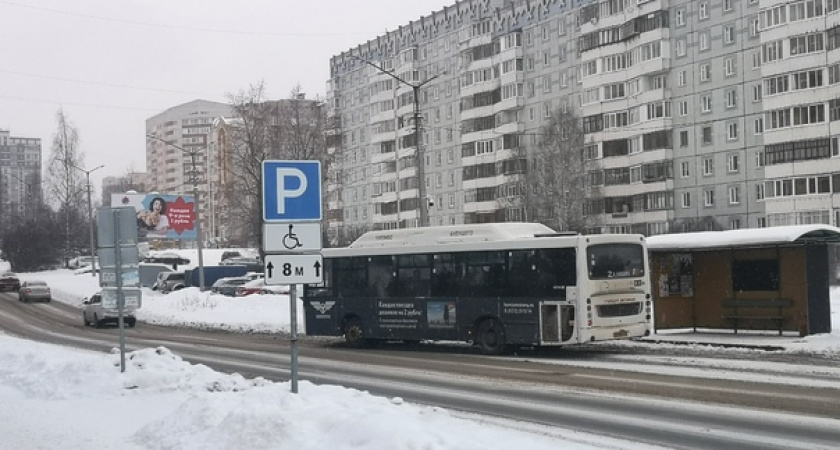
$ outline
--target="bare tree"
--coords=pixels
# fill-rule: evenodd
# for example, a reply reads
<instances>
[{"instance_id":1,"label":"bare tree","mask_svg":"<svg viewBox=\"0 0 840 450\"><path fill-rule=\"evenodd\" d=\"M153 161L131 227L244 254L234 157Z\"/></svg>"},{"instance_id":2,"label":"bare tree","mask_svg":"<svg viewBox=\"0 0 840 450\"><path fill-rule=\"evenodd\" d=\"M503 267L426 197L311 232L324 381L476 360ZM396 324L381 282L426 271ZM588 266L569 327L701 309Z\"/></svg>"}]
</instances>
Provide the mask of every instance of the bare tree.
<instances>
[{"instance_id":1,"label":"bare tree","mask_svg":"<svg viewBox=\"0 0 840 450\"><path fill-rule=\"evenodd\" d=\"M594 195L598 195L587 184L588 171L597 169L597 164L586 160L584 150L585 136L580 119L571 112L556 108L551 115L547 123L541 127L537 144L531 153L523 197L523 201L530 220L539 222L559 231L567 231L586 232L596 226L596 217L586 213L586 203Z\"/></svg>"},{"instance_id":2,"label":"bare tree","mask_svg":"<svg viewBox=\"0 0 840 450\"><path fill-rule=\"evenodd\" d=\"M222 183L221 190L227 190L235 200L228 203L232 212L227 217L229 230L238 230L239 234L232 239L242 245L258 245L262 240L262 163L266 160L313 160L326 158L325 151L323 108L321 102L307 99L297 86L288 100L270 101L265 98L265 84L260 82L237 94L229 96L229 101L236 116L229 124L228 138L224 144L225 150L219 153L220 177L228 181L228 186Z\"/></svg>"},{"instance_id":3,"label":"bare tree","mask_svg":"<svg viewBox=\"0 0 840 450\"><path fill-rule=\"evenodd\" d=\"M58 210L63 222L63 247L62 256L67 262L75 249L84 248L87 225L87 219L84 213L86 202L85 198L86 188L85 182L81 174L76 167L83 167L84 154L79 150L79 136L77 130L64 113L63 109L59 109L56 116L57 128L52 140L50 157L48 163L47 177L44 181L47 187L47 198Z\"/></svg>"}]
</instances>

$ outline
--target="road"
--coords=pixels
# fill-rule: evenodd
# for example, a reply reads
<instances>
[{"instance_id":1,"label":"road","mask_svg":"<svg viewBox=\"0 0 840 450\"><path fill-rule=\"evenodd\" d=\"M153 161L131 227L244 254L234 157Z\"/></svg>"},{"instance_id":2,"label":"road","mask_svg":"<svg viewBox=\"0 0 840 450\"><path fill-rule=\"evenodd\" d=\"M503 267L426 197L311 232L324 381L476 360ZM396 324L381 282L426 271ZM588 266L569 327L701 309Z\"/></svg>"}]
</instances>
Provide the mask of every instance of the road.
<instances>
[{"instance_id":1,"label":"road","mask_svg":"<svg viewBox=\"0 0 840 450\"><path fill-rule=\"evenodd\" d=\"M377 349L348 349L324 339L300 340L300 378L319 384L337 384L418 403L436 405L455 410L579 430L673 448L733 448L756 449L785 448L836 448L840 437L840 361L775 354L738 355L668 350L653 345L636 349L598 345L569 348L555 352L523 351L516 355L493 357L478 355L469 347L454 345L385 346ZM217 370L284 381L289 378L289 344L287 337L264 334L245 334L155 326L142 323L126 332L127 349L165 346L190 362L205 364ZM118 346L118 332L116 328L98 329L83 326L80 309L60 303L22 304L11 294L0 294L0 329L10 334L44 342L102 351ZM747 370L744 363L732 364L733 356L751 360Z\"/></svg>"}]
</instances>

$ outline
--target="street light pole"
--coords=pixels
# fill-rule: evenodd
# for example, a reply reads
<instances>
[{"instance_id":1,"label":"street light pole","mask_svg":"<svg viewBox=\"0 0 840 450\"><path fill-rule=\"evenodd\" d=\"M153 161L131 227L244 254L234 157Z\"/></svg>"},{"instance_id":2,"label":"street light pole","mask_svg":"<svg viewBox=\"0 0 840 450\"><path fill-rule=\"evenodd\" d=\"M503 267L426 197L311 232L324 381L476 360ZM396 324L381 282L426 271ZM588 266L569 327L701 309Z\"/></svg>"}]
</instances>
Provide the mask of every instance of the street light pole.
<instances>
[{"instance_id":1,"label":"street light pole","mask_svg":"<svg viewBox=\"0 0 840 450\"><path fill-rule=\"evenodd\" d=\"M90 179L90 174L95 171L104 167L104 164L88 170L79 167L73 164L68 162L69 165L78 170L85 173L86 177L87 189L88 217L89 223L89 236L90 244L91 266L91 274L94 278L96 275L96 256L94 242L94 228L92 216L91 186Z\"/></svg>"},{"instance_id":2,"label":"street light pole","mask_svg":"<svg viewBox=\"0 0 840 450\"><path fill-rule=\"evenodd\" d=\"M381 72L412 88L413 93L414 113L414 137L416 149L416 161L418 184L418 190L420 214L419 227L425 227L429 226L428 210L428 201L426 193L425 174L425 163L424 150L420 144L420 107L419 100L420 88L439 77L441 74L434 75L420 83L410 83L394 73L370 61L353 55L352 57L362 62L375 68ZM399 171L399 164L397 164L397 174ZM399 185L395 188L399 191L400 187Z\"/></svg>"},{"instance_id":3,"label":"street light pole","mask_svg":"<svg viewBox=\"0 0 840 450\"><path fill-rule=\"evenodd\" d=\"M196 238L198 255L199 275L199 287L200 291L205 291L205 280L203 256L203 248L201 228L201 220L199 204L198 183L196 158L198 151L204 149L204 147L189 150L172 143L153 134L146 134L147 137L164 143L173 147L189 155L192 168L190 179L192 184L196 217L195 225L196 229Z\"/></svg>"}]
</instances>

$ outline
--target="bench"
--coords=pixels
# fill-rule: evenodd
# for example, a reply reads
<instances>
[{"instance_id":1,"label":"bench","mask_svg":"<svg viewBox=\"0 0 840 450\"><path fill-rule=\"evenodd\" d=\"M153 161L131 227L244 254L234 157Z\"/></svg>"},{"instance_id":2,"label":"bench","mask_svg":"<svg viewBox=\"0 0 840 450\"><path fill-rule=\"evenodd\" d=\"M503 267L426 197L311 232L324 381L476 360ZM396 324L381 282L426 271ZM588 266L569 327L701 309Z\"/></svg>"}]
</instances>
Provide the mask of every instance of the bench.
<instances>
[{"instance_id":1,"label":"bench","mask_svg":"<svg viewBox=\"0 0 840 450\"><path fill-rule=\"evenodd\" d=\"M734 310L733 314L724 316L724 318L733 321L735 334L737 334L739 321L748 321L761 320L773 322L778 330L780 335L782 335L784 322L784 309L791 307L793 303L791 299L769 298L752 298L748 299L738 298L728 298L723 300L723 306ZM760 310L775 310L767 314L761 314Z\"/></svg>"}]
</instances>

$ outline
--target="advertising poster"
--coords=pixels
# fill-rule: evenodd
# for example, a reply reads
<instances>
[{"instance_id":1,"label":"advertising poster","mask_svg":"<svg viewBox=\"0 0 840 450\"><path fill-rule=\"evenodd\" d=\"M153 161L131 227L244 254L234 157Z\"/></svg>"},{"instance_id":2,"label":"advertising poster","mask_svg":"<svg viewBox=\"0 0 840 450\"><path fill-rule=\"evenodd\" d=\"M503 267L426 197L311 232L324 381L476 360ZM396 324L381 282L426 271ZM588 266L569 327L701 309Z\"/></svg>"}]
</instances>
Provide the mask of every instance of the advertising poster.
<instances>
[{"instance_id":1,"label":"advertising poster","mask_svg":"<svg viewBox=\"0 0 840 450\"><path fill-rule=\"evenodd\" d=\"M687 253L685 254L675 254L663 255L660 264L659 293L660 297L675 296L690 297L694 295L693 288L693 272L692 255Z\"/></svg>"},{"instance_id":2,"label":"advertising poster","mask_svg":"<svg viewBox=\"0 0 840 450\"><path fill-rule=\"evenodd\" d=\"M111 203L112 207L121 206L133 206L137 212L138 237L150 239L173 239L196 240L196 206L193 196L158 194L135 194L112 194Z\"/></svg>"}]
</instances>

